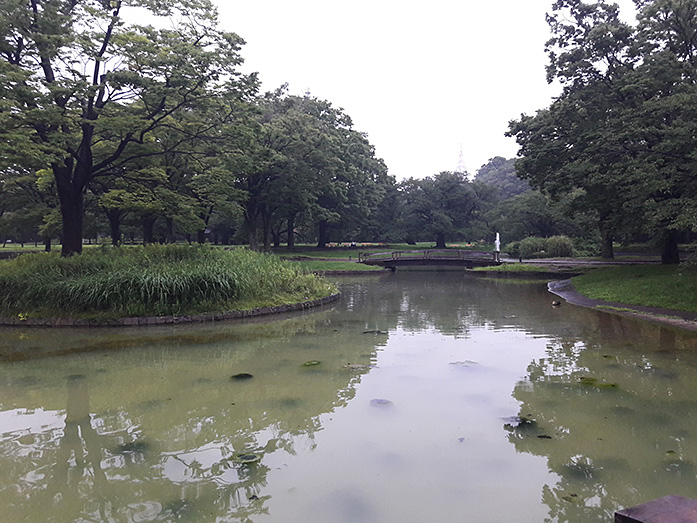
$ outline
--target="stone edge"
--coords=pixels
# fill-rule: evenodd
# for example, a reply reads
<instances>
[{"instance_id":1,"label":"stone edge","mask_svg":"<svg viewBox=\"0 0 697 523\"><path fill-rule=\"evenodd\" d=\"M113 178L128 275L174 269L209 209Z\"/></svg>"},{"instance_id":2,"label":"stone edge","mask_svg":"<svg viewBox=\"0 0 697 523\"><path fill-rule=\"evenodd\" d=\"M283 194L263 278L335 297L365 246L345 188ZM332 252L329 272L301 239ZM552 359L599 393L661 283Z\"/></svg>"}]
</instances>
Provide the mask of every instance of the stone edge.
<instances>
[{"instance_id":1,"label":"stone edge","mask_svg":"<svg viewBox=\"0 0 697 523\"><path fill-rule=\"evenodd\" d=\"M109 327L142 326L192 323L200 323L238 319L290 312L300 311L328 304L339 300L342 293L336 293L322 298L289 304L244 310L237 310L222 312L180 316L131 317L125 318L120 318L110 321L103 321L72 318L0 318L0 326L59 327Z\"/></svg>"}]
</instances>

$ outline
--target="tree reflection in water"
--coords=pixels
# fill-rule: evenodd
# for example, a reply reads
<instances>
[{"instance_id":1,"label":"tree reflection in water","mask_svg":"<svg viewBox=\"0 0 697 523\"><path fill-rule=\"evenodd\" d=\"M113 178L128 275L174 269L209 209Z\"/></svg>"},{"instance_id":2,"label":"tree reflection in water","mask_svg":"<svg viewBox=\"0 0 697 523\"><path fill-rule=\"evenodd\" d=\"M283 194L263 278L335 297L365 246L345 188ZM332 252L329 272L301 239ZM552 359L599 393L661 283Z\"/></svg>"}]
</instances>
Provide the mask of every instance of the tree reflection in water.
<instances>
[{"instance_id":1,"label":"tree reflection in water","mask_svg":"<svg viewBox=\"0 0 697 523\"><path fill-rule=\"evenodd\" d=\"M23 428L0 435L0 500L11 520L41 521L49 514L54 521L93 520L206 521L220 519L251 522L251 516L268 513L265 490L270 467L266 458L274 454L293 455L297 446L312 448L315 432L321 429L321 415L345 405L354 395L356 382L367 372L377 344L384 342L385 336L361 335L367 326L332 329L336 352L326 353L326 337L321 342L313 337L318 325L328 321L326 310L281 321L192 329L173 335L153 336L134 345L130 337L112 333L102 340L106 346L71 358L45 359L14 363L0 379L3 414L15 417ZM229 377L241 369L252 373L254 378L237 383ZM33 372L25 387L13 387L22 372ZM317 358L318 346L324 351L320 366L306 367L303 363ZM100 341L79 338L77 342L98 345ZM79 366L81 374L66 373Z\"/></svg>"},{"instance_id":2,"label":"tree reflection in water","mask_svg":"<svg viewBox=\"0 0 697 523\"><path fill-rule=\"evenodd\" d=\"M610 520L613 510L671 493L691 496L697 487L692 456L697 456L697 354L696 337L575 307L553 307L544 284L523 285L475 279L465 274L400 273L345 281L340 305L306 314L241 323L129 330L4 331L0 341L0 477L1 519L9 521L154 521L286 521L357 521L456 520L465 497L482 522L495 511L499 521L575 521ZM370 406L375 398L391 400L388 408ZM230 376L245 374L254 377L235 381Z\"/></svg>"},{"instance_id":3,"label":"tree reflection in water","mask_svg":"<svg viewBox=\"0 0 697 523\"><path fill-rule=\"evenodd\" d=\"M693 496L697 486L697 471L694 460L697 455L697 337L689 333L596 312L597 319L581 338L563 339L549 343L545 357L531 363L526 378L515 387L514 397L522 403L518 418L505 424L509 440L518 451L546 457L549 469L560 477L556 485L546 485L541 497L549 509L550 521L611 521L616 510L670 494Z\"/></svg>"}]
</instances>

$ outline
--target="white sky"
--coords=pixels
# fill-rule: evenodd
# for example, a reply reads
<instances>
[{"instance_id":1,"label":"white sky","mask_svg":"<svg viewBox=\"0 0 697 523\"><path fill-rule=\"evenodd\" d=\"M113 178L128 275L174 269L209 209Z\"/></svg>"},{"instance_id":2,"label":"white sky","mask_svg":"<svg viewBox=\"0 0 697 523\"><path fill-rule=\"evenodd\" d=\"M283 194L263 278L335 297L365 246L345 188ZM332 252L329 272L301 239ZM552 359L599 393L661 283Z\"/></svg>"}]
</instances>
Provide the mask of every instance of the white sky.
<instances>
[{"instance_id":1,"label":"white sky","mask_svg":"<svg viewBox=\"0 0 697 523\"><path fill-rule=\"evenodd\" d=\"M238 33L247 43L242 50L246 72L258 71L265 92L288 82L291 95L308 92L343 109L353 120L356 129L365 133L396 178L428 176L457 167L461 146L465 164L471 175L493 156L514 157L518 151L514 139L503 136L510 120L548 106L558 89L546 83L544 45L550 34L544 18L554 0L401 0L354 0L346 3L323 0L214 0L219 9L221 28ZM619 0L625 20L633 19L632 0Z\"/></svg>"}]
</instances>

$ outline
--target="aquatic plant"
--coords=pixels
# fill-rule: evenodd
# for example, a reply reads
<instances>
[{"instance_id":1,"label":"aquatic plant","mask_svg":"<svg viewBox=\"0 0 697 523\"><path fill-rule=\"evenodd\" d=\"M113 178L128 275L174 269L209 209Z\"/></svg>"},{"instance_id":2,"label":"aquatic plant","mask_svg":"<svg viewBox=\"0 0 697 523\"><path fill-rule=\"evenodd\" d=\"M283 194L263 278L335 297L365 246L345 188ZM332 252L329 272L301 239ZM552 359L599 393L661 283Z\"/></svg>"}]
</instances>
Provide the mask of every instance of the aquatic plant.
<instances>
[{"instance_id":1,"label":"aquatic plant","mask_svg":"<svg viewBox=\"0 0 697 523\"><path fill-rule=\"evenodd\" d=\"M177 315L267 306L319 298L331 294L332 288L326 281L274 256L241 249L229 251L205 246L153 246L88 250L79 256L64 258L55 253L26 254L0 264L0 313L5 315L52 316L101 314L121 316Z\"/></svg>"}]
</instances>

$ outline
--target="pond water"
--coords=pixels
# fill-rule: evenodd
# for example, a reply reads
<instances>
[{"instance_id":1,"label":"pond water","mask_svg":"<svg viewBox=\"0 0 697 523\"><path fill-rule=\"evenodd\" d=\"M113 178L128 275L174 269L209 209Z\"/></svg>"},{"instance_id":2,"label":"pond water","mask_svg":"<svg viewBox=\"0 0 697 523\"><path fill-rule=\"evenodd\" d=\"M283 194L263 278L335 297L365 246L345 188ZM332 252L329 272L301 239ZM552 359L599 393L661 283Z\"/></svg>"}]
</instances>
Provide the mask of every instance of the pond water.
<instances>
[{"instance_id":1,"label":"pond water","mask_svg":"<svg viewBox=\"0 0 697 523\"><path fill-rule=\"evenodd\" d=\"M5 521L197 521L337 523L612 521L613 511L669 494L697 497L697 339L696 335L568 305L554 308L544 282L481 279L461 272L399 271L393 274L339 280L343 299L333 306L304 313L244 322L128 329L70 330L5 329L0 331L0 520Z\"/></svg>"}]
</instances>

